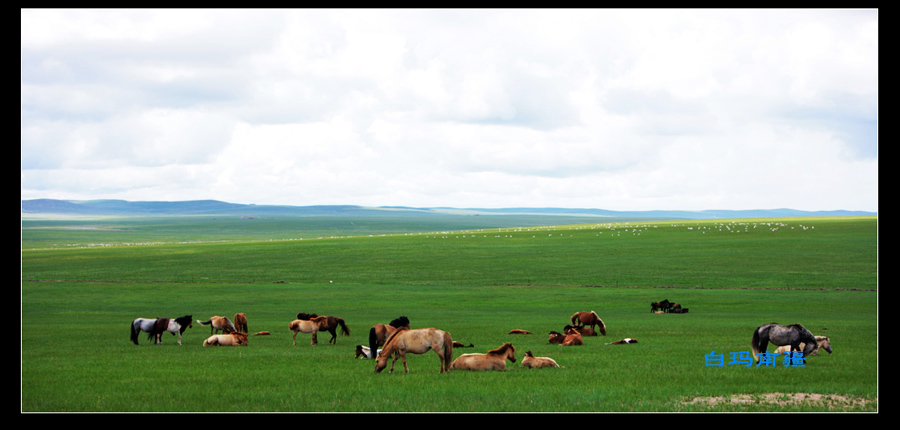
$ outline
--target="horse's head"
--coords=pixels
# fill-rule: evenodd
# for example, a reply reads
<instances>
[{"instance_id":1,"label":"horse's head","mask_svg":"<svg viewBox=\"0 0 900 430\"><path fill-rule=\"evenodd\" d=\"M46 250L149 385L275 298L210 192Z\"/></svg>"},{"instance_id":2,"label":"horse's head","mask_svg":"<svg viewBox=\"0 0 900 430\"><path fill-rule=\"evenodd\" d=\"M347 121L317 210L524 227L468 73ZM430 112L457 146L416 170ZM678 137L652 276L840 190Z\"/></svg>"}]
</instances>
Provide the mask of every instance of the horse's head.
<instances>
[{"instance_id":1,"label":"horse's head","mask_svg":"<svg viewBox=\"0 0 900 430\"><path fill-rule=\"evenodd\" d=\"M507 359L513 363L516 363L515 348L511 343L507 342L503 347L507 347L506 359Z\"/></svg>"},{"instance_id":2,"label":"horse's head","mask_svg":"<svg viewBox=\"0 0 900 430\"><path fill-rule=\"evenodd\" d=\"M818 344L820 348L826 350L831 355L832 351L829 338L825 336L817 336L816 339Z\"/></svg>"},{"instance_id":3,"label":"horse's head","mask_svg":"<svg viewBox=\"0 0 900 430\"><path fill-rule=\"evenodd\" d=\"M387 365L387 359L388 355L386 354L380 354L376 357L375 362L375 370L374 368L375 373L380 373Z\"/></svg>"}]
</instances>

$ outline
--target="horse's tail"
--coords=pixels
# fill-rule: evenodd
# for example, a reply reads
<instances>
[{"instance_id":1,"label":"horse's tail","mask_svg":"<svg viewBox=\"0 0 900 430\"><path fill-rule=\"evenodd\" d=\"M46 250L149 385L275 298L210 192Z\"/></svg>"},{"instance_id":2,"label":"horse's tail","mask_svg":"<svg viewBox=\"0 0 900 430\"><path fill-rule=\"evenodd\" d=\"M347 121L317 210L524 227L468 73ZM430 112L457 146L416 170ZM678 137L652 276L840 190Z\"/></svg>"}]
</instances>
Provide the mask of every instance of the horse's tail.
<instances>
[{"instance_id":1,"label":"horse's tail","mask_svg":"<svg viewBox=\"0 0 900 430\"><path fill-rule=\"evenodd\" d=\"M350 331L345 322L342 318L335 318L338 324L340 325L341 329L341 335L348 336L350 336Z\"/></svg>"},{"instance_id":2,"label":"horse's tail","mask_svg":"<svg viewBox=\"0 0 900 430\"><path fill-rule=\"evenodd\" d=\"M198 319L197 322L198 323L202 325L207 325L211 324L212 320L211 319L206 321L202 321Z\"/></svg>"},{"instance_id":3,"label":"horse's tail","mask_svg":"<svg viewBox=\"0 0 900 430\"><path fill-rule=\"evenodd\" d=\"M133 321L131 325L130 336L131 341L136 345L139 345L138 340L138 335L140 330L137 326L137 322Z\"/></svg>"},{"instance_id":4,"label":"horse's tail","mask_svg":"<svg viewBox=\"0 0 900 430\"><path fill-rule=\"evenodd\" d=\"M443 335L444 348L443 355L442 359L447 372L449 372L453 361L452 352L453 346L453 342L450 333L443 331L442 337Z\"/></svg>"},{"instance_id":5,"label":"horse's tail","mask_svg":"<svg viewBox=\"0 0 900 430\"><path fill-rule=\"evenodd\" d=\"M576 312L576 313L572 315L571 320L572 325L578 325L578 320L580 312Z\"/></svg>"},{"instance_id":6,"label":"horse's tail","mask_svg":"<svg viewBox=\"0 0 900 430\"><path fill-rule=\"evenodd\" d=\"M758 327L754 332L752 337L751 344L752 351L755 359L760 352L760 328Z\"/></svg>"},{"instance_id":7,"label":"horse's tail","mask_svg":"<svg viewBox=\"0 0 900 430\"><path fill-rule=\"evenodd\" d=\"M377 354L378 340L377 332L374 326L370 329L369 338L369 346L372 356L372 358L376 358Z\"/></svg>"}]
</instances>

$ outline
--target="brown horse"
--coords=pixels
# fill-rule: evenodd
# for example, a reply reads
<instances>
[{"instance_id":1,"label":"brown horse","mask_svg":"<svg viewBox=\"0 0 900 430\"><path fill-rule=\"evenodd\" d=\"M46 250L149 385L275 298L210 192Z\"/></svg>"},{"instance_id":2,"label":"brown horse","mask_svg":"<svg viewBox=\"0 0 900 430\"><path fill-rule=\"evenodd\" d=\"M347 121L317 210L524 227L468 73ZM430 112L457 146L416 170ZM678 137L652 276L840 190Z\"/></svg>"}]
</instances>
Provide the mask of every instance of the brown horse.
<instances>
[{"instance_id":1,"label":"brown horse","mask_svg":"<svg viewBox=\"0 0 900 430\"><path fill-rule=\"evenodd\" d=\"M233 323L226 318L228 317L214 316L209 320L205 321L197 320L198 323L202 325L211 325L211 335L220 330L225 334L237 331Z\"/></svg>"},{"instance_id":2,"label":"brown horse","mask_svg":"<svg viewBox=\"0 0 900 430\"><path fill-rule=\"evenodd\" d=\"M565 334L561 334L555 331L551 331L549 335L549 344L558 343L562 346L574 346L583 345L583 340L581 335L578 331L571 327Z\"/></svg>"},{"instance_id":3,"label":"brown horse","mask_svg":"<svg viewBox=\"0 0 900 430\"><path fill-rule=\"evenodd\" d=\"M522 366L528 368L560 367L554 359L547 357L535 357L530 350L525 352L525 356L522 361Z\"/></svg>"},{"instance_id":4,"label":"brown horse","mask_svg":"<svg viewBox=\"0 0 900 430\"><path fill-rule=\"evenodd\" d=\"M320 317L316 317L309 320L298 319L294 320L289 324L289 328L293 333L293 344L296 345L296 335L301 332L304 333L312 333L312 345L317 345L317 332L320 330L325 330L327 327L327 316L322 316Z\"/></svg>"},{"instance_id":5,"label":"brown horse","mask_svg":"<svg viewBox=\"0 0 900 430\"><path fill-rule=\"evenodd\" d=\"M582 325L589 326L593 329L597 325L600 333L605 336L606 334L606 327L604 323L594 311L581 311L572 315L571 320L572 325Z\"/></svg>"},{"instance_id":6,"label":"brown horse","mask_svg":"<svg viewBox=\"0 0 900 430\"><path fill-rule=\"evenodd\" d=\"M249 333L247 322L247 318L245 313L236 313L234 316L234 323L237 327L237 331L245 333Z\"/></svg>"},{"instance_id":7,"label":"brown horse","mask_svg":"<svg viewBox=\"0 0 900 430\"><path fill-rule=\"evenodd\" d=\"M388 357L394 355L390 370L391 374L397 359L401 357L406 373L409 373L406 357L406 353L423 354L432 349L439 355L441 363L440 373L449 372L452 359L452 339L449 333L435 328L415 329L399 328L387 338L381 352L376 359L375 372L379 373L386 367Z\"/></svg>"},{"instance_id":8,"label":"brown horse","mask_svg":"<svg viewBox=\"0 0 900 430\"><path fill-rule=\"evenodd\" d=\"M652 302L651 305L651 313L655 313L658 309L663 311L662 312L666 312L671 306L673 304L666 299L662 300L664 301L656 302Z\"/></svg>"},{"instance_id":9,"label":"brown horse","mask_svg":"<svg viewBox=\"0 0 900 430\"><path fill-rule=\"evenodd\" d=\"M568 332L570 329L578 331L582 336L598 336L597 332L592 328L583 326L576 326L566 325L564 328L564 332Z\"/></svg>"},{"instance_id":10,"label":"brown horse","mask_svg":"<svg viewBox=\"0 0 900 430\"><path fill-rule=\"evenodd\" d=\"M514 329L510 331L509 334L532 334L532 333L526 330L520 329Z\"/></svg>"},{"instance_id":11,"label":"brown horse","mask_svg":"<svg viewBox=\"0 0 900 430\"><path fill-rule=\"evenodd\" d=\"M332 344L336 344L336 340L338 335L336 331L339 325L341 329L340 334L344 336L350 336L350 331L345 322L342 318L331 316L325 316L325 321L324 328L318 329L321 331L328 331L332 336L328 343Z\"/></svg>"},{"instance_id":12,"label":"brown horse","mask_svg":"<svg viewBox=\"0 0 900 430\"><path fill-rule=\"evenodd\" d=\"M410 329L410 320L405 316L401 316L391 321L388 325L377 323L370 329L369 338L369 349L372 351L377 351L379 347L384 345L386 339L399 328L402 328Z\"/></svg>"},{"instance_id":13,"label":"brown horse","mask_svg":"<svg viewBox=\"0 0 900 430\"><path fill-rule=\"evenodd\" d=\"M203 346L239 346L248 345L248 337L246 333L236 332L232 332L228 334L219 334L213 335L203 341Z\"/></svg>"}]
</instances>

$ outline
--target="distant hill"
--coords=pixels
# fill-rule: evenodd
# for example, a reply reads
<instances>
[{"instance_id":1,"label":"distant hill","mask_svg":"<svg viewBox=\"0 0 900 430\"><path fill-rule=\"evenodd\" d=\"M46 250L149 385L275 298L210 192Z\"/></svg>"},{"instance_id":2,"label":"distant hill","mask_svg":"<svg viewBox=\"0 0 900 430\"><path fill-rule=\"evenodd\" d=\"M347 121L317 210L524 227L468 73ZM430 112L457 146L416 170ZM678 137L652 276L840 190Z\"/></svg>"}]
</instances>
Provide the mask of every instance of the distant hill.
<instances>
[{"instance_id":1,"label":"distant hill","mask_svg":"<svg viewBox=\"0 0 900 430\"><path fill-rule=\"evenodd\" d=\"M89 200L84 201L72 200L34 199L21 201L22 214L39 214L125 216L170 215L220 215L227 214L259 216L268 215L320 216L341 215L370 216L420 216L453 214L470 216L477 215L520 215L589 216L617 218L674 219L757 218L766 218L824 216L877 216L875 212L840 210L832 211L804 211L789 209L743 210L668 211L664 210L644 211L617 211L583 208L508 208L496 209L474 208L422 208L387 206L381 207L371 207L344 205L291 206L238 204L212 200L178 201L173 202L163 201Z\"/></svg>"}]
</instances>

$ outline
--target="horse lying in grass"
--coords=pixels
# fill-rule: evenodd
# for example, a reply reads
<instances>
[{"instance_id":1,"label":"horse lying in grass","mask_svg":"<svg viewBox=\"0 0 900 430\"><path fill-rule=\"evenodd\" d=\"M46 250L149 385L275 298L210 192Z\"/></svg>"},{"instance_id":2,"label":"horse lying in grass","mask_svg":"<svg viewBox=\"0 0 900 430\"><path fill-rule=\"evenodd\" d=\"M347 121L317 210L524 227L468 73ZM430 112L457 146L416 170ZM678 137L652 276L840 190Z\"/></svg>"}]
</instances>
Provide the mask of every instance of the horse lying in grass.
<instances>
[{"instance_id":1,"label":"horse lying in grass","mask_svg":"<svg viewBox=\"0 0 900 430\"><path fill-rule=\"evenodd\" d=\"M578 331L574 330L569 330L565 335L555 331L551 331L549 335L549 344L557 343L563 346L576 346L583 345L583 340L581 335Z\"/></svg>"},{"instance_id":2,"label":"horse lying in grass","mask_svg":"<svg viewBox=\"0 0 900 430\"><path fill-rule=\"evenodd\" d=\"M566 325L564 328L564 333L568 333L570 329L571 330L575 330L583 336L598 336L597 332L593 329L589 327L583 326L576 326Z\"/></svg>"},{"instance_id":3,"label":"horse lying in grass","mask_svg":"<svg viewBox=\"0 0 900 430\"><path fill-rule=\"evenodd\" d=\"M371 348L361 345L357 345L355 354L355 358L370 359L376 358L378 354L380 354L382 350L378 348L375 356L372 355Z\"/></svg>"},{"instance_id":4,"label":"horse lying in grass","mask_svg":"<svg viewBox=\"0 0 900 430\"><path fill-rule=\"evenodd\" d=\"M162 318L153 319L143 318L134 319L131 325L131 341L138 346L138 337L141 332L148 332L148 339L155 339L155 344L161 344L161 338L163 333L167 331L178 336L178 345L182 345L182 335L185 330L192 327L192 316L188 315L174 319Z\"/></svg>"},{"instance_id":5,"label":"horse lying in grass","mask_svg":"<svg viewBox=\"0 0 900 430\"><path fill-rule=\"evenodd\" d=\"M638 343L637 339L631 338L626 338L613 342L607 343L607 345L616 344L629 344Z\"/></svg>"},{"instance_id":6,"label":"horse lying in grass","mask_svg":"<svg viewBox=\"0 0 900 430\"><path fill-rule=\"evenodd\" d=\"M485 353L471 353L462 355L452 362L450 368L457 370L504 370L506 366L506 360L516 363L515 348L511 343L507 342L498 348Z\"/></svg>"},{"instance_id":7,"label":"horse lying in grass","mask_svg":"<svg viewBox=\"0 0 900 430\"><path fill-rule=\"evenodd\" d=\"M441 364L440 373L449 372L452 359L453 342L449 333L435 328L415 329L399 328L387 338L380 354L376 357L375 372L379 373L386 367L388 358L394 356L390 371L391 374L398 358L402 359L406 373L409 372L406 357L406 353L423 354L430 350L434 350L440 358Z\"/></svg>"},{"instance_id":8,"label":"horse lying in grass","mask_svg":"<svg viewBox=\"0 0 900 430\"><path fill-rule=\"evenodd\" d=\"M826 336L815 336L816 341L818 345L810 353L810 355L818 355L818 352L823 349L827 351L830 355L832 351L830 344L830 339ZM791 351L791 347L788 345L778 347L775 351L777 353L788 353ZM806 343L802 342L799 345L800 350L805 350Z\"/></svg>"},{"instance_id":9,"label":"horse lying in grass","mask_svg":"<svg viewBox=\"0 0 900 430\"><path fill-rule=\"evenodd\" d=\"M532 333L526 330L518 329L514 329L510 331L509 334L532 334Z\"/></svg>"},{"instance_id":10,"label":"horse lying in grass","mask_svg":"<svg viewBox=\"0 0 900 430\"><path fill-rule=\"evenodd\" d=\"M327 329L327 316L319 316L321 317L316 317L309 320L299 319L294 320L289 324L289 328L293 333L293 345L296 345L296 335L299 333L312 333L312 345L317 345L317 331Z\"/></svg>"},{"instance_id":11,"label":"horse lying in grass","mask_svg":"<svg viewBox=\"0 0 900 430\"><path fill-rule=\"evenodd\" d=\"M211 330L210 335L214 334L221 330L223 334L226 334L237 331L237 330L233 323L225 317L217 316L213 316L209 320L205 321L197 320L198 323L202 325L211 325Z\"/></svg>"},{"instance_id":12,"label":"horse lying in grass","mask_svg":"<svg viewBox=\"0 0 900 430\"><path fill-rule=\"evenodd\" d=\"M204 340L203 345L204 347L209 346L241 346L248 345L248 336L246 333L236 332L232 332L227 334L215 334Z\"/></svg>"},{"instance_id":13,"label":"horse lying in grass","mask_svg":"<svg viewBox=\"0 0 900 430\"><path fill-rule=\"evenodd\" d=\"M525 356L522 360L522 366L528 368L560 367L554 359L547 357L535 357L530 350L525 352Z\"/></svg>"}]
</instances>

